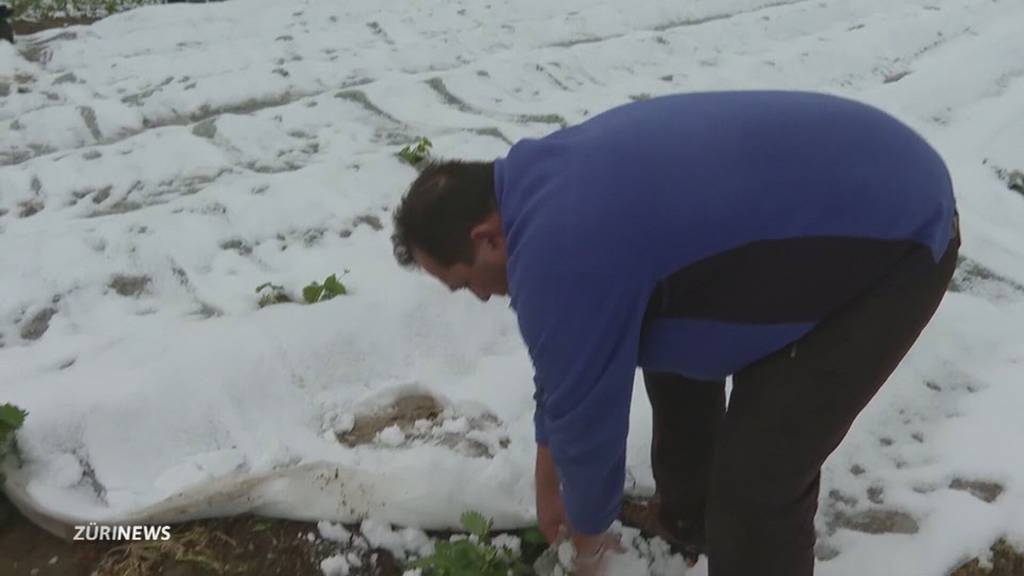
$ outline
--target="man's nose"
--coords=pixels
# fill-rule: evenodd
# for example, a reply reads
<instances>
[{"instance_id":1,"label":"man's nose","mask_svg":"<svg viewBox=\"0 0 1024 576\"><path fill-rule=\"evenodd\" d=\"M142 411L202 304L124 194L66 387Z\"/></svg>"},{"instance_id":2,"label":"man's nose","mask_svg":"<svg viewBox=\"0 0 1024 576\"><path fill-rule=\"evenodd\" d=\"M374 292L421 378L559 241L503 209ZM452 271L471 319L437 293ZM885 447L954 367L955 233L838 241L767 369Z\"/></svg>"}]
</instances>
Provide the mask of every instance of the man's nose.
<instances>
[{"instance_id":1,"label":"man's nose","mask_svg":"<svg viewBox=\"0 0 1024 576\"><path fill-rule=\"evenodd\" d=\"M490 294L485 293L485 292L474 287L470 287L471 290L476 297L483 302L487 302L490 298Z\"/></svg>"}]
</instances>

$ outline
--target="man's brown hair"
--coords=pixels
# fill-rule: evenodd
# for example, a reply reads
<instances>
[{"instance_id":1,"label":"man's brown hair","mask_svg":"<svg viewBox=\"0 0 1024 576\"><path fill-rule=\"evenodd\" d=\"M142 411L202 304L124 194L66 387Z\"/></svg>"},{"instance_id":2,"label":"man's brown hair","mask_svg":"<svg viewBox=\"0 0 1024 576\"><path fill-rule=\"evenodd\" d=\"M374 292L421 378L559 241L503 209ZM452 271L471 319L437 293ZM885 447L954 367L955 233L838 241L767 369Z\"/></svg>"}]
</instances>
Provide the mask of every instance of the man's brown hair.
<instances>
[{"instance_id":1,"label":"man's brown hair","mask_svg":"<svg viewBox=\"0 0 1024 576\"><path fill-rule=\"evenodd\" d=\"M459 262L471 265L474 255L469 232L494 212L496 208L493 162L440 161L429 164L414 181L394 212L394 232L392 236L393 249L396 259L402 266L411 267L416 265L412 249L418 249L443 266L449 267Z\"/></svg>"}]
</instances>

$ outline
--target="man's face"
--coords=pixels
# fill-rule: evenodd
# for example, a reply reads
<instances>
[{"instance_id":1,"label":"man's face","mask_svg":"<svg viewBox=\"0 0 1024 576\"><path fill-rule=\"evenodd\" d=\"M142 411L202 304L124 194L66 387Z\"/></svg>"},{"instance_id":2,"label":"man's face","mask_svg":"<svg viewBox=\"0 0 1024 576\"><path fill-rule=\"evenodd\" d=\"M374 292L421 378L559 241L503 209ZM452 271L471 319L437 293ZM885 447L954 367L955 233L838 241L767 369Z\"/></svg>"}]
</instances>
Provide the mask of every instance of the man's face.
<instances>
[{"instance_id":1,"label":"man's face","mask_svg":"<svg viewBox=\"0 0 1024 576\"><path fill-rule=\"evenodd\" d=\"M471 264L460 262L448 267L443 266L425 253L417 249L413 248L413 257L421 268L440 281L453 292L462 289L468 289L482 301L486 302L493 295L508 295L507 268L507 259L503 237L499 223L496 229L493 222L486 222L473 229L471 236L474 252L474 257Z\"/></svg>"}]
</instances>

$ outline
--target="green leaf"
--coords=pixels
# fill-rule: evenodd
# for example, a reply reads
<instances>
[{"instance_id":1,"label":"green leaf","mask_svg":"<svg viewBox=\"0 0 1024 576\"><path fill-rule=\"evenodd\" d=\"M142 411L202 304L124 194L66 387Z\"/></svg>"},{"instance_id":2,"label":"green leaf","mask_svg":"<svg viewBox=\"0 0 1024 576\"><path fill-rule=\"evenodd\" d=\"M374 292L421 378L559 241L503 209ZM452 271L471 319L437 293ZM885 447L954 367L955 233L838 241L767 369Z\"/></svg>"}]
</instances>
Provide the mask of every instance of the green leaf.
<instances>
[{"instance_id":1,"label":"green leaf","mask_svg":"<svg viewBox=\"0 0 1024 576\"><path fill-rule=\"evenodd\" d=\"M323 286L326 300L340 295L345 295L347 292L346 286L337 279L335 273L326 278Z\"/></svg>"},{"instance_id":2,"label":"green leaf","mask_svg":"<svg viewBox=\"0 0 1024 576\"><path fill-rule=\"evenodd\" d=\"M537 527L531 527L522 531L520 537L526 543L532 545L547 545L547 540Z\"/></svg>"},{"instance_id":3,"label":"green leaf","mask_svg":"<svg viewBox=\"0 0 1024 576\"><path fill-rule=\"evenodd\" d=\"M323 286L316 282L312 282L303 289L303 297L306 302L312 304L318 302L324 290Z\"/></svg>"},{"instance_id":4,"label":"green leaf","mask_svg":"<svg viewBox=\"0 0 1024 576\"><path fill-rule=\"evenodd\" d=\"M469 511L462 514L460 518L462 525L466 531L477 536L482 539L486 538L489 534L491 529L491 521L487 519L481 514L475 511Z\"/></svg>"},{"instance_id":5,"label":"green leaf","mask_svg":"<svg viewBox=\"0 0 1024 576\"><path fill-rule=\"evenodd\" d=\"M475 570L481 566L482 562L480 551L477 545L467 540L462 540L452 544L451 553L451 567L453 574L460 576L464 575L469 576L475 574Z\"/></svg>"},{"instance_id":6,"label":"green leaf","mask_svg":"<svg viewBox=\"0 0 1024 576\"><path fill-rule=\"evenodd\" d=\"M277 285L267 282L257 287L256 292L260 295L259 306L261 308L280 303L291 302L291 298L284 290L283 286Z\"/></svg>"},{"instance_id":7,"label":"green leaf","mask_svg":"<svg viewBox=\"0 0 1024 576\"><path fill-rule=\"evenodd\" d=\"M532 567L525 563L519 556L504 548L496 547L490 543L490 533L493 527L493 522L476 511L468 511L460 517L463 528L471 534L465 538L436 543L433 554L410 563L407 569L420 569L425 576L525 576L533 573Z\"/></svg>"},{"instance_id":8,"label":"green leaf","mask_svg":"<svg viewBox=\"0 0 1024 576\"><path fill-rule=\"evenodd\" d=\"M28 413L11 404L0 405L0 424L9 429L14 430L20 427L23 423Z\"/></svg>"},{"instance_id":9,"label":"green leaf","mask_svg":"<svg viewBox=\"0 0 1024 576\"><path fill-rule=\"evenodd\" d=\"M430 151L432 147L432 143L426 138L420 137L414 145L406 145L399 153L400 158L406 162L412 165L418 164L430 156Z\"/></svg>"}]
</instances>

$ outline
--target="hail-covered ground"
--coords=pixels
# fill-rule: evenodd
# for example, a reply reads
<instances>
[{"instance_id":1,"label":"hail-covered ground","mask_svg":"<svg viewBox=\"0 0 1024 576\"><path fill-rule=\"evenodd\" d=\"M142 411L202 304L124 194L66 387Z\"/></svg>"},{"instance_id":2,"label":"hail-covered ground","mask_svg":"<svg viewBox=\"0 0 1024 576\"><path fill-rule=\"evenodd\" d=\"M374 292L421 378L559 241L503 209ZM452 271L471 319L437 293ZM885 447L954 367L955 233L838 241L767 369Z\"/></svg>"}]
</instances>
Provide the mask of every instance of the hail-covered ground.
<instances>
[{"instance_id":1,"label":"hail-covered ground","mask_svg":"<svg viewBox=\"0 0 1024 576\"><path fill-rule=\"evenodd\" d=\"M936 318L824 468L818 528L819 575L941 574L1002 538L1024 546L1024 201L1024 52L1024 4L1014 0L752 0L616 3L593 0L452 2L238 0L219 4L155 6L117 15L88 26L46 31L0 47L0 403L13 402L31 413L18 436L20 459L7 460L7 492L53 528L90 521L168 521L245 511L334 522L363 520L418 550L417 533L389 532L388 522L421 530L454 526L464 510L479 510L501 527L526 526L533 517L532 371L511 310L499 299L484 304L398 266L391 255L390 214L416 172L395 153L424 136L438 157L494 159L518 139L542 135L632 100L685 91L776 88L824 91L864 100L903 119L927 138L947 160L957 190L964 240L959 273ZM627 532L632 552L617 558L616 574L703 574L704 563L689 571L659 543ZM641 385L636 387L629 450L628 492L650 494L649 414ZM314 305L301 304L303 287L334 273L349 293ZM267 282L294 302L261 307L257 287ZM324 569L342 573L344 557Z\"/></svg>"}]
</instances>

